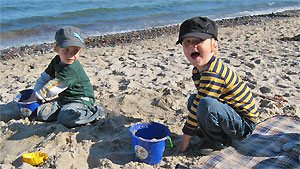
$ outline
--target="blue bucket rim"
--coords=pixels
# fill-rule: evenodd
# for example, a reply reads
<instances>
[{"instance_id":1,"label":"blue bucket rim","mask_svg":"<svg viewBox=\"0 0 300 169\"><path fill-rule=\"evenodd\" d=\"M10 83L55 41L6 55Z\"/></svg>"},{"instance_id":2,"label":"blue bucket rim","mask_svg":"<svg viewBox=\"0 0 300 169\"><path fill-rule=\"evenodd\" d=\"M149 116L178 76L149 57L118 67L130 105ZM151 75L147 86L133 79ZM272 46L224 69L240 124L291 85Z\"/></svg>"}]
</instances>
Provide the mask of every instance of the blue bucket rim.
<instances>
[{"instance_id":1,"label":"blue bucket rim","mask_svg":"<svg viewBox=\"0 0 300 169\"><path fill-rule=\"evenodd\" d=\"M37 101L25 102L19 102L19 101L22 96L21 92L20 94L17 95L14 99L14 101L18 103L18 104L25 105L29 105L35 103L36 103L40 104L38 100Z\"/></svg>"},{"instance_id":2,"label":"blue bucket rim","mask_svg":"<svg viewBox=\"0 0 300 169\"><path fill-rule=\"evenodd\" d=\"M168 140L166 139L170 138L170 131L169 127L163 124L156 122L137 122L139 123L135 123L130 126L130 132L132 135L134 137L143 141L150 142L158 142ZM131 129L136 125L141 125L143 124L148 125L152 123L157 123L161 125L166 126L168 130L168 135L160 139L154 139L148 140L150 139L145 139L141 137L136 136ZM137 131L136 129L135 132Z\"/></svg>"},{"instance_id":3,"label":"blue bucket rim","mask_svg":"<svg viewBox=\"0 0 300 169\"><path fill-rule=\"evenodd\" d=\"M14 101L18 103L19 104L28 105L34 103L38 103L39 105L39 101L35 101L27 102L23 103L25 102L19 102L19 101L22 96L22 94L18 94L14 99Z\"/></svg>"}]
</instances>

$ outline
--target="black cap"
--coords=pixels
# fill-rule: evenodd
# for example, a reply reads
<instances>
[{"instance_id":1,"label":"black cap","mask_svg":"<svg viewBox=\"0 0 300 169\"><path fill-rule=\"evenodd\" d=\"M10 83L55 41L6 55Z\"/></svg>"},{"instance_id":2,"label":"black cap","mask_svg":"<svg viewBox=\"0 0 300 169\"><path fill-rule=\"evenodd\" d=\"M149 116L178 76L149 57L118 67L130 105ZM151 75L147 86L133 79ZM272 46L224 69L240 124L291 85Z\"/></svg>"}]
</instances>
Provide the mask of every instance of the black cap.
<instances>
[{"instance_id":1,"label":"black cap","mask_svg":"<svg viewBox=\"0 0 300 169\"><path fill-rule=\"evenodd\" d=\"M71 26L67 26L60 29L56 32L55 39L57 44L62 48L68 47L71 46L77 46L83 48L85 47L84 43L84 39L83 39L81 30L78 28Z\"/></svg>"},{"instance_id":2,"label":"black cap","mask_svg":"<svg viewBox=\"0 0 300 169\"><path fill-rule=\"evenodd\" d=\"M194 37L199 38L203 40L211 38L215 38L217 40L218 29L216 23L212 20L209 19L205 17L196 17L186 20L181 24L180 29L178 41L177 40L176 44L181 44L183 39L186 37Z\"/></svg>"}]
</instances>

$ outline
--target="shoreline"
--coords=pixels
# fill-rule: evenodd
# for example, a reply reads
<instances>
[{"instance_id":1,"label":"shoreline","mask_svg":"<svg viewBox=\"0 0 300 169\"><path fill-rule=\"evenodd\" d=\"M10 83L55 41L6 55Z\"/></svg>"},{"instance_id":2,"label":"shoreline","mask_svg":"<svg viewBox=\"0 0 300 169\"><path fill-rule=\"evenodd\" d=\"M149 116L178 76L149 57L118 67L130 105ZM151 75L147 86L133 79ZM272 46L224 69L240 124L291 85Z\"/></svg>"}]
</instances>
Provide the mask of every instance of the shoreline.
<instances>
[{"instance_id":1,"label":"shoreline","mask_svg":"<svg viewBox=\"0 0 300 169\"><path fill-rule=\"evenodd\" d=\"M111 34L100 36L87 37L85 40L86 48L107 47L112 47L124 44L126 44L142 40L152 39L160 37L178 34L180 24L174 24L176 25L157 27L147 29L121 33ZM279 19L289 17L300 17L300 9L296 10L288 10L280 12L265 14L244 16L226 19L222 19L216 21L219 27L230 27L244 25L258 25L262 24L266 21L273 19ZM54 45L54 43L45 43L41 44L31 45L26 45L18 47L12 47L5 49L1 50L0 60L5 60L17 58L32 55L40 56L49 53L51 53Z\"/></svg>"}]
</instances>

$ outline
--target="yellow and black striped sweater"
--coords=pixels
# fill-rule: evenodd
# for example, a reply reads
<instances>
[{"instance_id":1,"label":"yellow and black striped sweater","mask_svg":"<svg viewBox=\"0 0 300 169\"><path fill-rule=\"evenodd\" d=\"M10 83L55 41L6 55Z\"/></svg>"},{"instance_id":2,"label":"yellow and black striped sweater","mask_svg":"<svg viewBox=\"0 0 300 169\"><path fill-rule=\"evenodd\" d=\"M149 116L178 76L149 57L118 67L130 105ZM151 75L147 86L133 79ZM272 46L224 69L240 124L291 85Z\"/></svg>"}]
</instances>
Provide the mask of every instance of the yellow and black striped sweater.
<instances>
[{"instance_id":1,"label":"yellow and black striped sweater","mask_svg":"<svg viewBox=\"0 0 300 169\"><path fill-rule=\"evenodd\" d=\"M192 73L192 78L196 87L198 91L195 99L191 107L192 112L189 113L187 120L183 128L183 133L192 136L196 134L198 125L196 114L197 107L201 98L206 97L210 97L216 99L221 102L227 104L233 108L241 117L246 118L250 120L255 123L257 120L258 114L254 99L250 90L246 83L234 72L228 67L218 58L213 55L207 66L201 73L195 66Z\"/></svg>"}]
</instances>

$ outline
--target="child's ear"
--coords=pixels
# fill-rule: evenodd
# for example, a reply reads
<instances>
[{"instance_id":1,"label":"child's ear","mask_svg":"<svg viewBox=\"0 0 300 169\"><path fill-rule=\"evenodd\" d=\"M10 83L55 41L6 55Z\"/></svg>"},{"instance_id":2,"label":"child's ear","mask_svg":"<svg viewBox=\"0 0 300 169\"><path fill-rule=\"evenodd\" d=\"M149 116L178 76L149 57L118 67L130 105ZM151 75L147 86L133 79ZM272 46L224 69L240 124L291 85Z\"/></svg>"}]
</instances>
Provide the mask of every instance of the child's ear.
<instances>
[{"instance_id":1,"label":"child's ear","mask_svg":"<svg viewBox=\"0 0 300 169\"><path fill-rule=\"evenodd\" d=\"M54 46L54 51L58 53L59 51L59 47L57 43L55 43Z\"/></svg>"},{"instance_id":2,"label":"child's ear","mask_svg":"<svg viewBox=\"0 0 300 169\"><path fill-rule=\"evenodd\" d=\"M218 41L214 39L212 39L213 43L212 42L212 46L214 50L218 49Z\"/></svg>"},{"instance_id":3,"label":"child's ear","mask_svg":"<svg viewBox=\"0 0 300 169\"><path fill-rule=\"evenodd\" d=\"M218 47L218 41L214 39L212 39L212 43L211 47L212 53L214 56L219 56Z\"/></svg>"}]
</instances>

